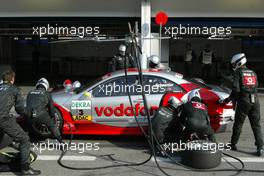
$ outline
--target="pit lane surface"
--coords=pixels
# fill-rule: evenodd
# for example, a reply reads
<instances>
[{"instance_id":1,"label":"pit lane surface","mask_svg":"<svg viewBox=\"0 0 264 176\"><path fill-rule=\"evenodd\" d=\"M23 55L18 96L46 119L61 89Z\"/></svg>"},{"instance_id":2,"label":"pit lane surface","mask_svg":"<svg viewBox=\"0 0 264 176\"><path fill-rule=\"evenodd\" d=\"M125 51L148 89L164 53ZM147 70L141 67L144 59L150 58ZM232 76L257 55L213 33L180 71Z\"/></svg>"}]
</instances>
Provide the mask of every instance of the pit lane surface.
<instances>
[{"instance_id":1,"label":"pit lane surface","mask_svg":"<svg viewBox=\"0 0 264 176\"><path fill-rule=\"evenodd\" d=\"M149 156L145 140L141 137L107 137L85 136L80 136L72 141L78 146L88 145L88 150L82 151L82 147L78 148L81 150L70 150L64 158L63 163L69 166L76 167L85 167L89 168L102 166L115 165L119 163L117 160L132 162L140 162L145 160ZM60 150L47 150L41 151L32 144L32 149L39 154L38 160L33 163L31 167L42 170L42 175L53 176L51 175L64 176L69 176L73 175L80 176L93 176L100 175L113 176L111 175L120 176L141 176L154 175L156 176L163 175L156 166L153 158L146 165L135 167L125 167L113 168L98 170L83 170L81 171L66 169L58 165L57 160L60 154ZM242 134L238 146L239 151L228 151L226 152L240 158L245 162L246 169L264 169L263 165L264 163L264 157L259 157L255 156L256 149L254 145L254 137L248 120L246 120L244 125ZM230 175L234 175L238 172L207 172L209 173L188 171L181 167L174 164L167 159L158 157L157 159L166 172L171 175L194 176L221 175L225 176ZM238 162L228 158L224 157L220 166L214 169L230 169L239 168L240 166ZM229 125L227 131L224 133L216 135L218 141L226 143L229 142L231 134L231 129L232 125ZM238 175L264 175L264 173L255 173L243 172ZM260 99L261 107L264 107L264 95L260 95ZM264 120L264 108L261 109L262 121L261 123L264 128L263 122ZM1 173L0 175L16 175L13 173ZM99 150L95 150L95 146L99 146ZM48 142L52 143L55 141L50 141ZM75 149L74 147L70 149Z\"/></svg>"}]
</instances>

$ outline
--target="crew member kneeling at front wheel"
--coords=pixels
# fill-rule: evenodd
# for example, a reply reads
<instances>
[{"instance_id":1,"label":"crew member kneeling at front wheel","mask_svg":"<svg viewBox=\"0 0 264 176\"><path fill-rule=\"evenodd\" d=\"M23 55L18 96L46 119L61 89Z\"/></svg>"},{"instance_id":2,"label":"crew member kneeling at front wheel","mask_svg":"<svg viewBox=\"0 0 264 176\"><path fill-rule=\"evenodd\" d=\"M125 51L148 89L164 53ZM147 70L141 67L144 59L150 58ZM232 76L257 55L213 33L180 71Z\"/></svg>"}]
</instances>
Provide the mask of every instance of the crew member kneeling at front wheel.
<instances>
[{"instance_id":1,"label":"crew member kneeling at front wheel","mask_svg":"<svg viewBox=\"0 0 264 176\"><path fill-rule=\"evenodd\" d=\"M183 135L183 139L184 141L188 141L190 139L190 135L194 133L198 133L198 136L203 136L207 135L208 139L213 142L216 142L213 129L211 128L210 123L209 117L206 105L202 103L199 91L198 90L194 90L189 93L188 98L188 102L182 105L182 109L180 117L181 122L185 128L184 127Z\"/></svg>"},{"instance_id":2,"label":"crew member kneeling at front wheel","mask_svg":"<svg viewBox=\"0 0 264 176\"><path fill-rule=\"evenodd\" d=\"M55 121L54 123L53 119L55 116L55 107L54 107L52 99L50 95L47 91L49 88L49 83L46 78L42 78L37 82L36 87L36 89L29 92L28 96L27 97L27 109L32 112L31 113L31 117L29 119L30 123L38 123L45 124L60 143L64 143L63 142L59 129L55 126Z\"/></svg>"}]
</instances>

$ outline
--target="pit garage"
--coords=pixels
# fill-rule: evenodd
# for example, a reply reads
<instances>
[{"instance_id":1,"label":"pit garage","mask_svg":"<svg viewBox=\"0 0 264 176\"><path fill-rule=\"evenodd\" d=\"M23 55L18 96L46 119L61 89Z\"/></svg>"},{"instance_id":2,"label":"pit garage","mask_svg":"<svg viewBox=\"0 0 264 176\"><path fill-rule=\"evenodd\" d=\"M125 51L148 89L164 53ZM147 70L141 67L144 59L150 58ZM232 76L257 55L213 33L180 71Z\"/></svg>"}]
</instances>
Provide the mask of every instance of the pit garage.
<instances>
[{"instance_id":1,"label":"pit garage","mask_svg":"<svg viewBox=\"0 0 264 176\"><path fill-rule=\"evenodd\" d=\"M77 21L70 18L62 18L54 20L53 18L37 18L33 20L29 18L22 18L23 22L16 18L13 18L8 21L7 25L4 19L1 24L1 41L3 46L1 56L1 64L5 64L12 65L17 73L17 81L22 84L31 84L40 77L46 77L56 84L61 82L66 79L90 80L103 75L111 71L110 66L110 62L115 54L118 52L118 46L122 43L118 41L110 42L98 42L91 40L94 35L88 36L88 40L81 36L67 36L63 34L59 35L52 35L46 36L32 35L32 28L40 26L47 27L47 23L54 28L57 26L70 29L69 27L79 30L88 27L92 29L98 27L98 30L106 36L111 36L114 38L123 37L126 35L127 25L127 21L136 21L132 18L116 19L112 17L110 21L100 18L79 18Z\"/></svg>"},{"instance_id":2,"label":"pit garage","mask_svg":"<svg viewBox=\"0 0 264 176\"><path fill-rule=\"evenodd\" d=\"M115 5L107 3L108 9L103 13L99 13L103 8L98 4L91 6L85 6L89 9L82 8L77 4L67 4L66 9L63 9L65 4L61 3L56 4L59 10L47 5L46 10L43 2L39 3L31 2L35 6L31 10L29 4L20 4L18 12L10 14L16 9L11 4L6 3L1 6L2 10L0 22L1 46L0 63L12 65L18 73L17 81L22 84L28 84L32 85L37 78L45 76L53 82L57 84L67 78L89 81L105 74L111 71L110 61L117 52L118 46L123 42L118 40L126 37L128 33L128 21L134 26L136 20L139 25L139 31L143 31L141 34L147 29L143 26L146 23L151 26L148 30L157 38L159 37L159 27L155 22L155 15L160 11L165 12L169 18L166 26L173 26L220 27L231 27L231 34L227 36L212 37L209 35L180 35L174 36L169 39L162 39L161 44L161 61L170 66L172 70L186 75L184 68L184 57L186 49L186 43L190 43L198 59L206 44L210 45L211 49L215 56L211 76L219 78L224 73L229 73L230 71L228 62L233 54L240 52L245 52L248 58L249 66L255 70L261 78L264 74L262 69L263 65L263 25L264 23L257 6L257 2L252 4L253 8L249 17L231 5L225 9L221 6L216 8L216 12L200 13L206 8L201 6L198 12L193 11L194 7L192 3L187 3L190 8L186 8L190 13L183 12L179 7L185 3L178 3L174 8L154 0L150 5L146 2L139 2L133 3L129 1L125 4L118 1ZM42 36L34 33L34 29L49 26L55 28L64 27L90 27L88 34L82 36L65 34L53 32ZM147 55L160 55L159 47L159 43L153 39L142 45L143 52ZM201 77L201 65L197 58L195 65L193 77ZM100 42L94 40L96 36L103 40L112 40ZM161 36L165 36L165 28L163 27ZM141 17L141 12L146 18ZM246 9L244 5L241 10ZM80 8L78 13L76 8ZM97 27L97 32L93 30ZM168 3L176 3L168 1Z\"/></svg>"},{"instance_id":3,"label":"pit garage","mask_svg":"<svg viewBox=\"0 0 264 176\"><path fill-rule=\"evenodd\" d=\"M200 64L199 58L206 45L210 45L211 49L215 57L215 61L212 66L211 77L221 79L223 74L230 74L231 71L229 62L231 58L234 54L242 52L246 54L248 61L248 66L253 69L257 72L260 78L263 77L264 72L262 71L263 65L262 59L263 57L263 25L262 27L263 21L260 19L251 20L241 19L234 19L230 21L227 19L216 19L202 20L196 19L195 21L186 19L184 21L185 24L193 24L194 26L198 26L202 24L209 27L212 26L216 26L220 24L225 27L229 26L232 27L232 33L230 36L218 37L213 38L209 36L186 36L180 37L176 39L171 39L169 43L169 51L170 55L169 62L172 69L182 73L186 73L186 70L184 70L184 60L186 49L186 44L191 44L197 60L194 62L193 71L193 77L201 77L202 72L202 68Z\"/></svg>"}]
</instances>

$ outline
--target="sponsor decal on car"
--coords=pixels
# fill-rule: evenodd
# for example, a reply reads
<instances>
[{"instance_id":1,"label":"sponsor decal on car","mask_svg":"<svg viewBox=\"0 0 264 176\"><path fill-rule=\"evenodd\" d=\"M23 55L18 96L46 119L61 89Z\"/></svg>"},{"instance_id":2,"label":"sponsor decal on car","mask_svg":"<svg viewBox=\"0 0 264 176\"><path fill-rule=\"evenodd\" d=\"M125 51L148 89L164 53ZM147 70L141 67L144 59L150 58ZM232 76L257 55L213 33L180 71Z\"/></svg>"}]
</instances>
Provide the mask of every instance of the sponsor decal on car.
<instances>
[{"instance_id":1,"label":"sponsor decal on car","mask_svg":"<svg viewBox=\"0 0 264 176\"><path fill-rule=\"evenodd\" d=\"M123 103L122 102L119 106L115 107L104 107L106 106L99 107L95 107L95 110L98 117L104 116L108 117L113 116L113 115L117 117L128 116L134 116L134 114L135 111L135 115L138 116L146 116L145 109L144 111L144 106L141 106L140 103L138 103L134 106L134 112L133 111L133 109L131 106L125 107ZM151 106L149 110L151 117L154 113L154 111L158 109L158 106Z\"/></svg>"},{"instance_id":2,"label":"sponsor decal on car","mask_svg":"<svg viewBox=\"0 0 264 176\"><path fill-rule=\"evenodd\" d=\"M79 116L81 115L77 116L72 116L74 121L84 120L89 121L93 120L92 119L92 116L84 115Z\"/></svg>"},{"instance_id":3,"label":"sponsor decal on car","mask_svg":"<svg viewBox=\"0 0 264 176\"><path fill-rule=\"evenodd\" d=\"M71 108L72 109L76 109L77 110L82 109L80 110L87 109L91 109L91 101L87 100L84 100L80 101L72 101Z\"/></svg>"},{"instance_id":4,"label":"sponsor decal on car","mask_svg":"<svg viewBox=\"0 0 264 176\"><path fill-rule=\"evenodd\" d=\"M85 92L83 95L86 97L91 98L91 93L89 92Z\"/></svg>"}]
</instances>

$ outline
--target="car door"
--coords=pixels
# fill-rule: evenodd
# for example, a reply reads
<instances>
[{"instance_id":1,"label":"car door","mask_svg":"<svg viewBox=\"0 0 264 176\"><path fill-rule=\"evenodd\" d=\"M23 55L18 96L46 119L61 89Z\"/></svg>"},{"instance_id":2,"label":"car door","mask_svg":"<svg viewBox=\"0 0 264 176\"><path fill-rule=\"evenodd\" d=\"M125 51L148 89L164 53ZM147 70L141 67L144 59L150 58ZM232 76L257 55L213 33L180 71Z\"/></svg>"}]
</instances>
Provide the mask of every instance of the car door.
<instances>
[{"instance_id":1,"label":"car door","mask_svg":"<svg viewBox=\"0 0 264 176\"><path fill-rule=\"evenodd\" d=\"M125 127L129 126L133 117L133 110L129 102L126 86L127 85L132 85L134 81L134 76L128 76L128 84L126 82L125 76L119 76L121 77L111 78L105 81L92 89L92 115L95 122L101 124L108 125L112 126ZM131 92L131 97L133 103L137 98L133 92Z\"/></svg>"}]
</instances>

